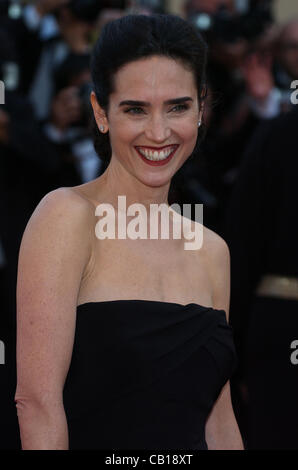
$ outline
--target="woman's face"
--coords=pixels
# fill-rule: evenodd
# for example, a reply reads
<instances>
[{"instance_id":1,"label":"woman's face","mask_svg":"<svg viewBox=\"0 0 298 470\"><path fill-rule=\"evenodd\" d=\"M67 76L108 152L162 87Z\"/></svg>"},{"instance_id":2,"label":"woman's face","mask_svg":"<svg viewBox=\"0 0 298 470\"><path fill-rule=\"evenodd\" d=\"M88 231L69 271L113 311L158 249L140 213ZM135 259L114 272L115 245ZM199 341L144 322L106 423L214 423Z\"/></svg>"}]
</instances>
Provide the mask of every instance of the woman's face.
<instances>
[{"instance_id":1,"label":"woman's face","mask_svg":"<svg viewBox=\"0 0 298 470\"><path fill-rule=\"evenodd\" d=\"M101 108L95 102L95 95L92 100L97 120L98 125L103 124L109 133L112 150L112 159L109 165L120 165L127 171L145 184L153 186L159 186L168 183L192 152L196 143L198 128L198 121L201 117L198 106L197 90L193 72L181 63L163 56L154 56L125 64L114 76L114 92L110 94L108 116L102 119L97 116L103 116Z\"/></svg>"}]
</instances>

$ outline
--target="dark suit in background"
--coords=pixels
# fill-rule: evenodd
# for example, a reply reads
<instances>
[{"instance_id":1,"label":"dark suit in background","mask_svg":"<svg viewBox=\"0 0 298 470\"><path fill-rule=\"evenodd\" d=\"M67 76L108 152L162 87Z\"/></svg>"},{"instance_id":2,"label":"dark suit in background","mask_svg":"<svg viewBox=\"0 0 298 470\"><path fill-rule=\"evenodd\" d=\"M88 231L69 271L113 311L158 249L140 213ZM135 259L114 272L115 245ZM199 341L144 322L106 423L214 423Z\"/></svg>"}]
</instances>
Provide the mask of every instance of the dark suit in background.
<instances>
[{"instance_id":1,"label":"dark suit in background","mask_svg":"<svg viewBox=\"0 0 298 470\"><path fill-rule=\"evenodd\" d=\"M293 111L260 125L246 151L237 183L232 194L227 212L224 236L229 245L231 256L231 303L230 316L241 361L238 377L235 378L233 389L237 391L240 383L246 392L242 404L243 431L246 436L249 449L298 449L298 366L291 363L291 341L298 339L298 300L276 296L258 295L255 291L263 276L270 274L281 276L298 278L298 222L297 218L298 196L298 151L297 147L298 107L294 107Z\"/></svg>"}]
</instances>

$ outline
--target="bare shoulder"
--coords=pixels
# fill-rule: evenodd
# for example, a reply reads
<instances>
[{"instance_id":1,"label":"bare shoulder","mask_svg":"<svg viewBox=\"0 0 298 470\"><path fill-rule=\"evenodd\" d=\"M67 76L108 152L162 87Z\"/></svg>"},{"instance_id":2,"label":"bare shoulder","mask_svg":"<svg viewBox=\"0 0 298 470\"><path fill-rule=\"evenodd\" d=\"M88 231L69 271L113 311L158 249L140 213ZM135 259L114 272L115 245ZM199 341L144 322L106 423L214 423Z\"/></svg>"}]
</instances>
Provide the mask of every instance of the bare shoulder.
<instances>
[{"instance_id":1,"label":"bare shoulder","mask_svg":"<svg viewBox=\"0 0 298 470\"><path fill-rule=\"evenodd\" d=\"M204 226L203 229L203 243L206 254L210 260L210 262L221 263L221 262L225 263L229 260L230 256L229 248L225 240L219 235L215 232L208 228Z\"/></svg>"},{"instance_id":2,"label":"bare shoulder","mask_svg":"<svg viewBox=\"0 0 298 470\"><path fill-rule=\"evenodd\" d=\"M198 249L196 249L196 245L194 245L194 250L200 258L203 255L209 258L209 262L212 263L213 261L218 262L219 259L223 260L229 258L229 249L227 244L223 238L215 232L205 226L201 222L188 219L183 215L177 214L176 215L178 218L180 225L181 223L185 226L187 233L187 239L190 239L193 234L200 234L200 239L203 243L198 243ZM191 234L188 232L191 231Z\"/></svg>"},{"instance_id":3,"label":"bare shoulder","mask_svg":"<svg viewBox=\"0 0 298 470\"><path fill-rule=\"evenodd\" d=\"M51 191L44 196L39 203L32 214L33 218L44 216L54 218L63 216L67 220L71 221L73 218L74 222L77 217L82 218L88 218L94 213L92 204L81 194L70 187L61 187L52 191Z\"/></svg>"},{"instance_id":4,"label":"bare shoulder","mask_svg":"<svg viewBox=\"0 0 298 470\"><path fill-rule=\"evenodd\" d=\"M191 220L190 226L192 233L199 232L202 236L202 244L200 244L200 248L196 251L200 257L203 253L209 260L211 264L213 262L223 261L229 259L229 250L228 246L226 242L222 237L212 230L208 228L201 223L197 221ZM186 219L182 215L182 219Z\"/></svg>"},{"instance_id":5,"label":"bare shoulder","mask_svg":"<svg viewBox=\"0 0 298 470\"><path fill-rule=\"evenodd\" d=\"M86 240L89 238L90 229L94 215L94 209L91 203L85 198L71 188L66 187L62 187L49 192L44 196L36 207L27 224L23 237L35 233L37 237L40 231L47 238L56 234L58 237L64 233L68 235L72 232L74 236L69 238L69 241L77 239L81 237ZM77 235L75 237L75 231Z\"/></svg>"},{"instance_id":6,"label":"bare shoulder","mask_svg":"<svg viewBox=\"0 0 298 470\"><path fill-rule=\"evenodd\" d=\"M57 261L65 260L69 269L74 266L83 274L88 264L92 251L92 232L94 216L94 209L90 202L70 188L63 187L54 190L46 194L41 200L35 209L28 222L23 234L19 256L19 272L24 270L28 273L34 274L38 271L48 269L48 275L49 277L54 269L58 269ZM63 277L62 271L61 267L61 276Z\"/></svg>"},{"instance_id":7,"label":"bare shoulder","mask_svg":"<svg viewBox=\"0 0 298 470\"><path fill-rule=\"evenodd\" d=\"M230 253L229 248L225 240L219 235L205 226L203 229L203 249L205 262L205 266L207 270L211 284L212 297L213 301L213 307L217 309L224 309L228 320L229 314L230 290Z\"/></svg>"}]
</instances>

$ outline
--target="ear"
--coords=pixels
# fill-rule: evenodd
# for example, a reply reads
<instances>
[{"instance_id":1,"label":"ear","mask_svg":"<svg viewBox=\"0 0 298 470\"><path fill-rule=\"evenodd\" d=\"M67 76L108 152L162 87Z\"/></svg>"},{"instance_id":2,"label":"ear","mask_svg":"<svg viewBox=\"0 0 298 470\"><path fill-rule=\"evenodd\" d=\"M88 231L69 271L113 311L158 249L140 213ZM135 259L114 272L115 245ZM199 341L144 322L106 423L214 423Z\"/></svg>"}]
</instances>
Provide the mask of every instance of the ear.
<instances>
[{"instance_id":1,"label":"ear","mask_svg":"<svg viewBox=\"0 0 298 470\"><path fill-rule=\"evenodd\" d=\"M94 116L95 119L98 127L103 126L104 130L100 132L104 133L108 132L109 128L108 121L104 109L100 106L98 102L94 91L92 91L90 95L90 99L93 110Z\"/></svg>"},{"instance_id":2,"label":"ear","mask_svg":"<svg viewBox=\"0 0 298 470\"><path fill-rule=\"evenodd\" d=\"M202 121L202 118L205 105L205 101L207 90L205 88L202 90L201 97L201 98L199 102L199 110L198 119Z\"/></svg>"},{"instance_id":3,"label":"ear","mask_svg":"<svg viewBox=\"0 0 298 470\"><path fill-rule=\"evenodd\" d=\"M202 122L202 118L204 109L204 105L205 105L204 101L201 101L199 109L198 120L201 120Z\"/></svg>"}]
</instances>

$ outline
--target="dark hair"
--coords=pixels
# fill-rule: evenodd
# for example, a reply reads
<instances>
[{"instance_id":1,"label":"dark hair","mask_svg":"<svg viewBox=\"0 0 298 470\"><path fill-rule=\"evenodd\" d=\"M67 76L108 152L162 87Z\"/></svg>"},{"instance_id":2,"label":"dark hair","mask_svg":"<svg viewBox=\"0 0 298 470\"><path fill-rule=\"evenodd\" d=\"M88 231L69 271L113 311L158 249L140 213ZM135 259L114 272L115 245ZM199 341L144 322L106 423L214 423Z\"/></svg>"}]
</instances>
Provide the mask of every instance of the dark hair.
<instances>
[{"instance_id":1,"label":"dark hair","mask_svg":"<svg viewBox=\"0 0 298 470\"><path fill-rule=\"evenodd\" d=\"M193 71L196 80L199 102L205 99L207 91L206 80L207 45L199 32L189 23L176 15L155 14L151 15L128 15L107 23L104 27L94 47L91 59L91 71L94 89L98 102L108 116L109 97L113 90L113 76L121 66L145 57L156 55L164 56L181 61ZM93 129L95 150L102 159L109 161L111 157L111 147L108 133L100 133L94 120ZM205 135L205 127L203 123L199 128L197 142L193 154L196 153L199 144Z\"/></svg>"}]
</instances>

